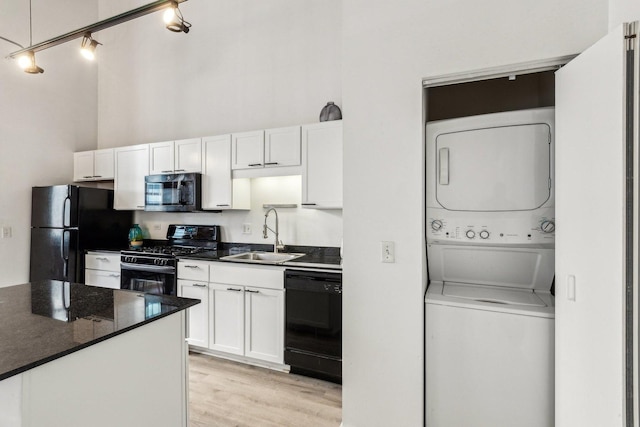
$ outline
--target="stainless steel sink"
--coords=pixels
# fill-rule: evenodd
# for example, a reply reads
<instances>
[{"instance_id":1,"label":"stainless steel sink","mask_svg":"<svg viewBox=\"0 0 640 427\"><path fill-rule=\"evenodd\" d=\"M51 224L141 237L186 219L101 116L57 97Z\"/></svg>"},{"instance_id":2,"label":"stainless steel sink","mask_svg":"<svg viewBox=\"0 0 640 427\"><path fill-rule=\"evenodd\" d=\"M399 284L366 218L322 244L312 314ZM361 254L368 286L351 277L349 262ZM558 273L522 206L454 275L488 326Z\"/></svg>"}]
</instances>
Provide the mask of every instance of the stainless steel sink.
<instances>
[{"instance_id":1,"label":"stainless steel sink","mask_svg":"<svg viewBox=\"0 0 640 427\"><path fill-rule=\"evenodd\" d=\"M253 251L251 252L246 252L234 255L225 256L219 259L227 261L245 262L269 264L277 264L289 261L306 255L302 253L284 253L262 252Z\"/></svg>"}]
</instances>

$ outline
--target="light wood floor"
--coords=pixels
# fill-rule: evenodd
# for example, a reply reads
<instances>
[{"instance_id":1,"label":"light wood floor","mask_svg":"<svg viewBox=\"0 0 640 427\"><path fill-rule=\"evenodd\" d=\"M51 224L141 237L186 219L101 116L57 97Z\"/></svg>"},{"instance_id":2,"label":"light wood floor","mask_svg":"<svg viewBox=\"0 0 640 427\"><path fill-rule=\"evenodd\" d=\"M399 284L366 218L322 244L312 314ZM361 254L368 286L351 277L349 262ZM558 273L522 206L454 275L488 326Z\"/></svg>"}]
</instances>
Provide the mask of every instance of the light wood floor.
<instances>
[{"instance_id":1,"label":"light wood floor","mask_svg":"<svg viewBox=\"0 0 640 427\"><path fill-rule=\"evenodd\" d=\"M340 427L342 413L341 402L341 385L293 374L284 373L195 353L191 353L189 357L190 385L189 389L190 427L285 427L290 426L325 427Z\"/></svg>"}]
</instances>

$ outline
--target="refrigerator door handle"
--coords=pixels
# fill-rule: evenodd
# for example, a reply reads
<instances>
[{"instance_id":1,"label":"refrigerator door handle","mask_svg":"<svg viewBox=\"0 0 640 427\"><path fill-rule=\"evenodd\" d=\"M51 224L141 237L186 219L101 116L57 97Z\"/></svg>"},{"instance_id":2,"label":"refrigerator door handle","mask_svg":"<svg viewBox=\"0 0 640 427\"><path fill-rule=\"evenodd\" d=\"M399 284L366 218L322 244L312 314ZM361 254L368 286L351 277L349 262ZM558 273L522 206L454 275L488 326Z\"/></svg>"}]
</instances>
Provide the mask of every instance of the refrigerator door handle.
<instances>
[{"instance_id":1,"label":"refrigerator door handle","mask_svg":"<svg viewBox=\"0 0 640 427\"><path fill-rule=\"evenodd\" d=\"M70 242L69 239L70 235L70 231L64 229L61 241L61 256L63 260L63 275L65 279L68 279L69 268L68 263L69 265L69 246Z\"/></svg>"},{"instance_id":2,"label":"refrigerator door handle","mask_svg":"<svg viewBox=\"0 0 640 427\"><path fill-rule=\"evenodd\" d=\"M71 203L71 193L72 191L71 186L68 186L67 193L67 195L63 201L62 220L63 227L70 227L70 215L68 214Z\"/></svg>"}]
</instances>

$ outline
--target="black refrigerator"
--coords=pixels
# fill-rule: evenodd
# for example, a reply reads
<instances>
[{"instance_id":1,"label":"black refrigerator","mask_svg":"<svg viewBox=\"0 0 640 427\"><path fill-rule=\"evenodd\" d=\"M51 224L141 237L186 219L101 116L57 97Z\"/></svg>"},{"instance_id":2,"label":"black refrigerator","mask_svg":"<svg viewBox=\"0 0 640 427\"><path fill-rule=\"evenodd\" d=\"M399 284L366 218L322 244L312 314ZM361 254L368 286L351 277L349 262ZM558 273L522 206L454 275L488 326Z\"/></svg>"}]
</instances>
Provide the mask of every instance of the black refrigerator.
<instances>
[{"instance_id":1,"label":"black refrigerator","mask_svg":"<svg viewBox=\"0 0 640 427\"><path fill-rule=\"evenodd\" d=\"M133 211L118 211L113 209L113 190L65 185L44 187L33 187L32 192L30 276L30 282L48 279L84 283L84 255L87 250L119 250L128 247L128 233L133 221Z\"/></svg>"}]
</instances>

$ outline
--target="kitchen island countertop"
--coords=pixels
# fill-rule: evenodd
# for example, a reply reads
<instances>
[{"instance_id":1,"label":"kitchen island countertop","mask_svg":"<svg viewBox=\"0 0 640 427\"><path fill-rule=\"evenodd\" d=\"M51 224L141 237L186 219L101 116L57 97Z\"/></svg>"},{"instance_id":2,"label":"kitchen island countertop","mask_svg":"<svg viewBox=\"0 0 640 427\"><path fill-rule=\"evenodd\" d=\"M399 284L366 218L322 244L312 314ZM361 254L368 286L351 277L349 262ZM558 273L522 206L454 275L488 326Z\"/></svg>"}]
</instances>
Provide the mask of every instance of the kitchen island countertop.
<instances>
[{"instance_id":1,"label":"kitchen island countertop","mask_svg":"<svg viewBox=\"0 0 640 427\"><path fill-rule=\"evenodd\" d=\"M153 295L125 290L116 290L58 281L42 281L0 288L0 381L110 338L198 304L198 300L161 295Z\"/></svg>"}]
</instances>

